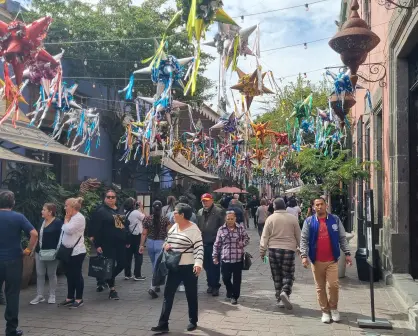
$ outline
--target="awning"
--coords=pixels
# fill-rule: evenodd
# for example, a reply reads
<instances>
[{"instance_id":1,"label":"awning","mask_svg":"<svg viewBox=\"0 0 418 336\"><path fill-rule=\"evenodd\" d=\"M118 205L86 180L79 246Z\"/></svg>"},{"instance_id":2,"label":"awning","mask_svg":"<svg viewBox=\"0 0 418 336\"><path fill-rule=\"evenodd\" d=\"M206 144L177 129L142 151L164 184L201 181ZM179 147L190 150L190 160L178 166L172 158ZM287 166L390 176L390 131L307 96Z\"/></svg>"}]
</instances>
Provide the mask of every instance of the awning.
<instances>
[{"instance_id":1,"label":"awning","mask_svg":"<svg viewBox=\"0 0 418 336\"><path fill-rule=\"evenodd\" d=\"M6 120L0 127L0 139L14 144L20 147L66 155L101 160L101 159L89 156L85 154L74 151L54 140L38 128L30 126L26 123L19 120L15 129L10 120Z\"/></svg>"},{"instance_id":2,"label":"awning","mask_svg":"<svg viewBox=\"0 0 418 336\"><path fill-rule=\"evenodd\" d=\"M162 160L162 165L171 170L185 176L195 180L198 181L206 183L214 183L209 181L208 181L198 176L192 172L182 167L173 160L170 158L164 157Z\"/></svg>"},{"instance_id":3,"label":"awning","mask_svg":"<svg viewBox=\"0 0 418 336\"><path fill-rule=\"evenodd\" d=\"M10 161L20 163L36 165L51 166L53 166L51 164L40 162L36 160L31 159L21 155L13 152L5 148L1 147L0 148L0 160Z\"/></svg>"},{"instance_id":4,"label":"awning","mask_svg":"<svg viewBox=\"0 0 418 336\"><path fill-rule=\"evenodd\" d=\"M219 179L219 177L207 173L203 171L189 162L188 161L182 154L178 154L174 159L179 165L197 175L204 178L217 179Z\"/></svg>"}]
</instances>

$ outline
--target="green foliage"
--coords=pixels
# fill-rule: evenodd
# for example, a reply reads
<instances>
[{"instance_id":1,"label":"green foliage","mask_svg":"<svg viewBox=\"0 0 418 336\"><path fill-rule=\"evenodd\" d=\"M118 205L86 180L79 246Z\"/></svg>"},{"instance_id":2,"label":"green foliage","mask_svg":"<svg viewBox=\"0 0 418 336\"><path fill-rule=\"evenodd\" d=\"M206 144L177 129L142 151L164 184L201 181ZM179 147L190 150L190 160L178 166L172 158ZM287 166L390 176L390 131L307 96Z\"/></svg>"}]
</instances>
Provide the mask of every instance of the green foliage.
<instances>
[{"instance_id":1,"label":"green foliage","mask_svg":"<svg viewBox=\"0 0 418 336\"><path fill-rule=\"evenodd\" d=\"M17 211L23 213L34 226L38 227L41 217L41 212L42 208L45 203L52 203L57 204L58 216L62 218L64 202L66 198L71 197L71 193L66 190L56 181L55 176L48 168L17 164L16 168L9 173L3 183L10 190L14 192L16 204L14 208Z\"/></svg>"},{"instance_id":2,"label":"green foliage","mask_svg":"<svg viewBox=\"0 0 418 336\"><path fill-rule=\"evenodd\" d=\"M315 84L305 79L300 75L295 82L292 82L284 86L275 97L273 109L268 111L257 118L256 122L269 122L269 128L270 128L277 132L283 132L287 131L286 126L286 119L290 118L294 110L294 104L307 98L312 92L313 96L313 100L312 111L316 114L316 107L323 109L327 107L328 103L328 98L330 90L326 80L321 81ZM291 119L291 125L293 122Z\"/></svg>"},{"instance_id":3,"label":"green foliage","mask_svg":"<svg viewBox=\"0 0 418 336\"><path fill-rule=\"evenodd\" d=\"M258 197L259 193L259 189L253 185L251 185L245 190L248 192L249 196L253 196L254 195Z\"/></svg>"},{"instance_id":4,"label":"green foliage","mask_svg":"<svg viewBox=\"0 0 418 336\"><path fill-rule=\"evenodd\" d=\"M357 179L363 179L367 180L369 177L369 169L370 165L375 165L378 169L380 165L376 162L360 162L355 158L350 157L350 150L336 150L333 157L325 156L318 150L310 148L307 148L303 150L296 156L295 161L298 165L302 181L306 184L321 184L323 189L332 194L340 192L341 183L345 185Z\"/></svg>"}]
</instances>

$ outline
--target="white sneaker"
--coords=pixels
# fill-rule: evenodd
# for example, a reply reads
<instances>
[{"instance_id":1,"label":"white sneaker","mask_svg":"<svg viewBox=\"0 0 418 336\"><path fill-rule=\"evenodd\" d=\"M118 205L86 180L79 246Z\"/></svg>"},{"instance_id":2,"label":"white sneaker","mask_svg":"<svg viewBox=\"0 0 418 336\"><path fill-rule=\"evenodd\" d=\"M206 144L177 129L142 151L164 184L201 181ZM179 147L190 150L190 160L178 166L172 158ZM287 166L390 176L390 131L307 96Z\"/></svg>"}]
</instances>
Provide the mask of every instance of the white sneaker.
<instances>
[{"instance_id":1,"label":"white sneaker","mask_svg":"<svg viewBox=\"0 0 418 336\"><path fill-rule=\"evenodd\" d=\"M185 292L185 288L184 285L180 285L178 288L178 291L181 292Z\"/></svg>"},{"instance_id":2,"label":"white sneaker","mask_svg":"<svg viewBox=\"0 0 418 336\"><path fill-rule=\"evenodd\" d=\"M54 304L56 303L56 299L55 295L50 295L48 299L48 304Z\"/></svg>"},{"instance_id":3,"label":"white sneaker","mask_svg":"<svg viewBox=\"0 0 418 336\"><path fill-rule=\"evenodd\" d=\"M281 300L279 299L277 302L277 307L280 308L284 308L285 306Z\"/></svg>"},{"instance_id":4,"label":"white sneaker","mask_svg":"<svg viewBox=\"0 0 418 336\"><path fill-rule=\"evenodd\" d=\"M324 313L323 311L322 316L321 320L322 322L323 323L329 323L331 322L330 315L329 313Z\"/></svg>"},{"instance_id":5,"label":"white sneaker","mask_svg":"<svg viewBox=\"0 0 418 336\"><path fill-rule=\"evenodd\" d=\"M293 309L293 307L291 303L288 295L284 292L283 291L280 295L280 298L284 305L286 309L291 310Z\"/></svg>"},{"instance_id":6,"label":"white sneaker","mask_svg":"<svg viewBox=\"0 0 418 336\"><path fill-rule=\"evenodd\" d=\"M129 280L133 278L132 276L129 277L127 276L124 277L125 280Z\"/></svg>"},{"instance_id":7,"label":"white sneaker","mask_svg":"<svg viewBox=\"0 0 418 336\"><path fill-rule=\"evenodd\" d=\"M334 322L339 322L341 318L340 315L339 311L337 310L331 310L331 318L333 321Z\"/></svg>"},{"instance_id":8,"label":"white sneaker","mask_svg":"<svg viewBox=\"0 0 418 336\"><path fill-rule=\"evenodd\" d=\"M30 304L35 305L39 303L45 302L45 298L41 295L37 295L31 302L30 300Z\"/></svg>"}]
</instances>

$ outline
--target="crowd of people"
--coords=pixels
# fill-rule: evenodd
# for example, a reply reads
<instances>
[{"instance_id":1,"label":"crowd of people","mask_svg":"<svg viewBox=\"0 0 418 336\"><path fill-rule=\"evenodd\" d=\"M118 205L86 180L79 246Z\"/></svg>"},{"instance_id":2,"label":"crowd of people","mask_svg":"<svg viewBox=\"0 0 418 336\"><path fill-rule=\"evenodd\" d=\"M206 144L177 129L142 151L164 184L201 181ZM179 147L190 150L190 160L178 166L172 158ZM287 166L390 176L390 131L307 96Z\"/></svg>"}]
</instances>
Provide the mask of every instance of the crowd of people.
<instances>
[{"instance_id":1,"label":"crowd of people","mask_svg":"<svg viewBox=\"0 0 418 336\"><path fill-rule=\"evenodd\" d=\"M240 297L245 249L250 240L247 230L249 226L248 212L253 218L260 237L260 257L270 265L278 306L292 310L291 296L294 279L296 257L299 256L304 267L311 266L316 286L318 301L322 311L322 323L339 322L338 303L338 271L337 262L340 257L340 249L344 252L347 264L351 264L351 258L342 223L338 217L328 213L326 201L321 196L312 201L312 215L306 219L301 231L298 219L301 211L296 198L276 198L271 204L264 198L253 197L245 206L239 201L239 195L234 195L228 200L222 196L219 206L215 204L213 196L208 193L201 195L202 208L195 214L184 195L177 200L171 195L167 200L167 206L158 200L153 202L151 215L146 215L141 204L132 198L126 199L121 210L117 205L117 193L113 190L107 190L104 195L103 203L96 208L86 232L86 220L80 212L83 198L71 198L65 201L65 220L58 219L56 204L46 203L41 211L42 222L38 230L21 214L13 211L14 195L9 191L0 191L0 289L5 283L5 315L7 336L23 335L18 328L19 297L22 272L22 255L35 255L37 276L37 296L29 303L35 305L46 301L45 292L45 275L48 274L49 284L48 304L56 304L57 271L58 263L62 263L67 280L67 296L58 306L76 309L84 305L83 294L84 289L83 266L89 241L99 256L112 261L112 271L108 279L97 278L97 292L103 292L107 287L109 300L120 300L115 279L123 271L126 280L143 281L147 279L142 275L143 254L147 251L152 266L153 274L148 292L152 299L158 298L161 286L165 283L162 310L157 326L151 329L156 332L168 332L169 320L176 292L185 291L188 304L189 320L187 331L196 330L198 321L198 277L203 268L206 272L207 294L215 297L220 295L221 277L226 290L226 300L236 306ZM27 247L22 253L21 244L21 232L31 236ZM329 298L325 287L328 282Z\"/></svg>"}]
</instances>

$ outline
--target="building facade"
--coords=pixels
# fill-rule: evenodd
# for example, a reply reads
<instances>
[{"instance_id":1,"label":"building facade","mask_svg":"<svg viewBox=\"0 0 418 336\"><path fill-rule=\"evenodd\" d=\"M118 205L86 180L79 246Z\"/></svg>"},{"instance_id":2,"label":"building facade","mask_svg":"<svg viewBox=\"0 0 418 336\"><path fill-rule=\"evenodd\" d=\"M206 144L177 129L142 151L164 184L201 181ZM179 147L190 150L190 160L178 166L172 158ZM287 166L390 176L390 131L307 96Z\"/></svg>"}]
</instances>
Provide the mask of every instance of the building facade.
<instances>
[{"instance_id":1,"label":"building facade","mask_svg":"<svg viewBox=\"0 0 418 336\"><path fill-rule=\"evenodd\" d=\"M370 167L371 179L367 181L358 181L353 188L355 217L354 221L356 229L360 232L359 247L366 247L364 233L364 190L373 188L375 197L375 231L379 236L378 247L381 267L391 280L393 274L405 274L414 279L418 278L418 38L418 1L410 0L402 1L402 5L408 8L397 8L388 2L373 0L359 0L360 8L359 13L381 40L380 44L367 56L366 65L360 66L359 73L370 81L358 81L363 88L356 91L356 104L351 111L352 150L355 156L361 161L373 161L381 163ZM342 0L341 25L350 17L350 0Z\"/></svg>"}]
</instances>

